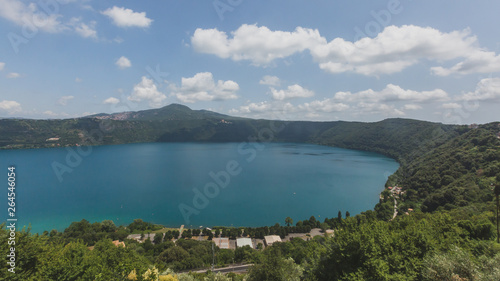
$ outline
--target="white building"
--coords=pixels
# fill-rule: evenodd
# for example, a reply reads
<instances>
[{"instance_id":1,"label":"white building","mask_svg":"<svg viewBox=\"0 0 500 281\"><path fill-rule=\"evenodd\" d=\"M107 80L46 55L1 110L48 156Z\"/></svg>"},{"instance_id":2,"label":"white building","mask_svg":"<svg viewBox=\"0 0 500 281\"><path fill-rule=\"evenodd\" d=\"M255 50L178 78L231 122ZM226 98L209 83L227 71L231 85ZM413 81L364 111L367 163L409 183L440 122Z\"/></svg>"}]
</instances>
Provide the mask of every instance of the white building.
<instances>
[{"instance_id":1,"label":"white building","mask_svg":"<svg viewBox=\"0 0 500 281\"><path fill-rule=\"evenodd\" d=\"M267 246L271 246L273 243L278 242L282 242L281 238L279 237L281 236L275 235L270 235L268 236L264 236L265 241L266 245Z\"/></svg>"},{"instance_id":2,"label":"white building","mask_svg":"<svg viewBox=\"0 0 500 281\"><path fill-rule=\"evenodd\" d=\"M249 246L252 248L254 248L253 245L251 238L238 238L237 237L236 242L237 247L243 247L248 245Z\"/></svg>"},{"instance_id":3,"label":"white building","mask_svg":"<svg viewBox=\"0 0 500 281\"><path fill-rule=\"evenodd\" d=\"M212 240L215 244L217 246L221 249L229 249L229 238L213 238Z\"/></svg>"}]
</instances>

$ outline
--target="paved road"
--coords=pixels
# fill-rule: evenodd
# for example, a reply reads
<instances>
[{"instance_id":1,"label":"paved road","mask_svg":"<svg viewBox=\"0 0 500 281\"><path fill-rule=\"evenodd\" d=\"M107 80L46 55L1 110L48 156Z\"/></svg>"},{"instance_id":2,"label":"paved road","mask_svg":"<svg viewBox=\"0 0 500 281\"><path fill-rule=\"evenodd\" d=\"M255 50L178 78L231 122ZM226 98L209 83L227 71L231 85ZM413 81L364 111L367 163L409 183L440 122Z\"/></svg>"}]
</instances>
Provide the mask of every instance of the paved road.
<instances>
[{"instance_id":1,"label":"paved road","mask_svg":"<svg viewBox=\"0 0 500 281\"><path fill-rule=\"evenodd\" d=\"M397 201L395 197L394 199L394 211L393 218L390 220L393 220L397 215L398 214L397 209Z\"/></svg>"},{"instance_id":2,"label":"paved road","mask_svg":"<svg viewBox=\"0 0 500 281\"><path fill-rule=\"evenodd\" d=\"M247 272L249 268L253 266L253 264L247 264L243 265L240 265L232 266L221 268L217 268L212 271L212 272L217 273L219 272L224 273L235 272L240 273ZM209 270L207 269L204 270L194 271L196 273L205 273Z\"/></svg>"}]
</instances>

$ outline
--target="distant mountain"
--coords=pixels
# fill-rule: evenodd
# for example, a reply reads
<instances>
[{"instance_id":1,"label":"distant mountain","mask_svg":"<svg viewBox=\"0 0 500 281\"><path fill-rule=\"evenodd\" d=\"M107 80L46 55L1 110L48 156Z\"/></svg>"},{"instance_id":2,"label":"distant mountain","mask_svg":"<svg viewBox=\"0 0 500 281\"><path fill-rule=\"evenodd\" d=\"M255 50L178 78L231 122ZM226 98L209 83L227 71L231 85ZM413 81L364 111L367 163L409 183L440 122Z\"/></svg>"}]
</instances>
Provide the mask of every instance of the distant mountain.
<instances>
[{"instance_id":1,"label":"distant mountain","mask_svg":"<svg viewBox=\"0 0 500 281\"><path fill-rule=\"evenodd\" d=\"M424 152L431 146L441 143L457 135L456 126L408 119L389 119L372 123L335 121L331 122L257 120L253 119L234 117L206 110L193 110L186 106L178 104L172 104L158 109L107 114L99 114L78 118L58 120L22 120L8 119L0 120L0 148L29 148L63 146L114 144L148 142L230 142L261 141L311 143L377 152L396 159L401 162L412 154ZM95 137L98 132L99 138Z\"/></svg>"},{"instance_id":2,"label":"distant mountain","mask_svg":"<svg viewBox=\"0 0 500 281\"><path fill-rule=\"evenodd\" d=\"M172 104L163 108L133 112L94 115L81 118L57 120L0 119L0 147L5 149L124 144L129 143L162 142L279 142L308 143L375 152L394 158L402 165L397 172L389 178L387 185L401 185L407 192L404 198L405 202L400 205L401 210L418 209L429 211L462 207L488 208L492 196L489 188L495 176L500 173L500 127L498 122L472 126L446 125L438 123L399 118L370 123L337 121L329 122L259 120L235 117L204 110L193 110L180 104ZM389 217L393 214L392 200L377 205L378 214L382 208Z\"/></svg>"},{"instance_id":3,"label":"distant mountain","mask_svg":"<svg viewBox=\"0 0 500 281\"><path fill-rule=\"evenodd\" d=\"M135 111L107 114L104 113L87 116L82 118L95 118L99 119L122 120L153 120L157 121L174 120L219 119L242 119L210 111L204 110L193 110L186 106L178 104L170 104L170 105L157 109L144 110L140 111Z\"/></svg>"}]
</instances>

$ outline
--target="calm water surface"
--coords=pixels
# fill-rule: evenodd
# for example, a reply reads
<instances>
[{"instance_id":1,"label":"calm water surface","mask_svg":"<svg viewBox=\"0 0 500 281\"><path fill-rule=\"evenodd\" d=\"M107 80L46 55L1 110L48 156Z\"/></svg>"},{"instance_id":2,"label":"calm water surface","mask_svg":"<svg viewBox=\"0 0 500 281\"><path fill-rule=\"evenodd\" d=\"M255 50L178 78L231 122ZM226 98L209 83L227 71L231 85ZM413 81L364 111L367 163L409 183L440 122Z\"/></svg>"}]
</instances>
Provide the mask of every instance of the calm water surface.
<instances>
[{"instance_id":1,"label":"calm water surface","mask_svg":"<svg viewBox=\"0 0 500 281\"><path fill-rule=\"evenodd\" d=\"M379 154L314 145L289 143L242 145L238 143L210 144L202 143L150 143L92 147L83 151L85 155L78 159L66 148L0 151L0 166L3 171L4 191L0 191L0 202L4 202L4 220L7 219L7 166L15 165L17 174L16 205L18 225L31 225L33 232L55 229L61 231L72 222L86 219L92 222L107 219L113 220L117 225L130 223L135 218L176 227L184 224L189 227L224 225L229 226L261 226L282 223L288 215L295 221L306 219L313 215L321 221L326 217L336 217L338 211L348 211L353 215L374 207L387 179L399 166L397 162ZM209 173L218 174L219 185ZM53 168L59 169L60 179Z\"/></svg>"}]
</instances>

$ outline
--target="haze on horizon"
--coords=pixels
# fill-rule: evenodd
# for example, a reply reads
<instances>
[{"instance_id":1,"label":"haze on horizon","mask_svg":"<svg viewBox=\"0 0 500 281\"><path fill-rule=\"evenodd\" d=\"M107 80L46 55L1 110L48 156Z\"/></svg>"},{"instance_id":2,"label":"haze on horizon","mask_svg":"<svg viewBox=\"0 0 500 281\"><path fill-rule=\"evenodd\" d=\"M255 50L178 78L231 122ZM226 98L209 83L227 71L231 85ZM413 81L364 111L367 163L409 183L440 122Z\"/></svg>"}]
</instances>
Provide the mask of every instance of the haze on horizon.
<instances>
[{"instance_id":1,"label":"haze on horizon","mask_svg":"<svg viewBox=\"0 0 500 281\"><path fill-rule=\"evenodd\" d=\"M228 0L196 1L192 0L163 2L68 0L38 1L0 0L0 28L3 38L0 42L0 117L7 118L17 117L38 119L79 117L93 114L144 110L179 103L194 109L205 109L234 116L288 120L355 121L376 121L388 118L400 117L454 124L485 123L500 120L500 36L498 12L500 7L499 1L413 1L407 0L361 1L268 1Z\"/></svg>"}]
</instances>

